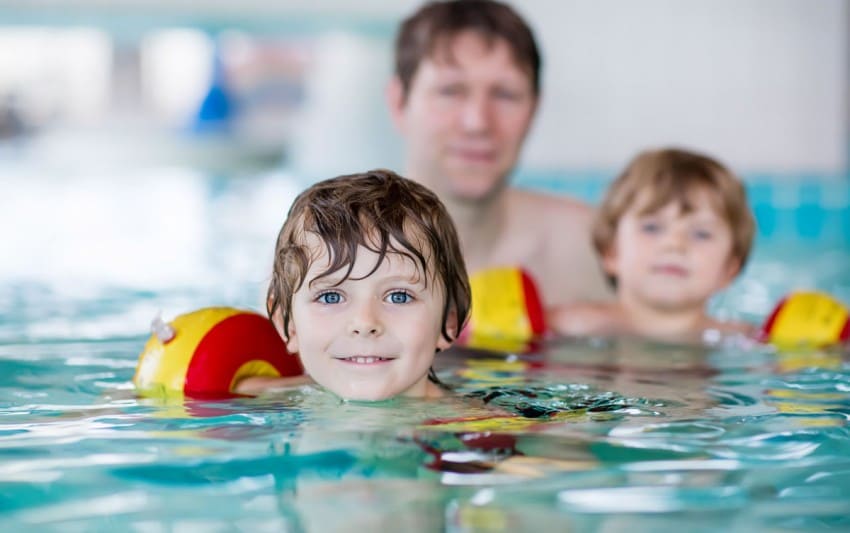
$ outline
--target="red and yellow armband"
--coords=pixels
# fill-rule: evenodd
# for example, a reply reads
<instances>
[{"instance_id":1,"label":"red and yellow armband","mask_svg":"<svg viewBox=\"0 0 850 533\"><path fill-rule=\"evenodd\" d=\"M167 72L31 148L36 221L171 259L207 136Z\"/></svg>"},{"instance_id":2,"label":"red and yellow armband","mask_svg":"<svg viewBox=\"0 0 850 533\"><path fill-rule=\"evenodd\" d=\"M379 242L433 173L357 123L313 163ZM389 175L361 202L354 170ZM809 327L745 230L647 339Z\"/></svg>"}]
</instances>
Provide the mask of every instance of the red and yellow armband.
<instances>
[{"instance_id":1,"label":"red and yellow armband","mask_svg":"<svg viewBox=\"0 0 850 533\"><path fill-rule=\"evenodd\" d=\"M197 310L177 317L168 324L157 318L152 325L153 332L140 355L133 381L139 391L148 395L162 395L185 394L191 396L210 396L231 394L239 380L252 376L279 377L303 375L303 368L297 356L289 354L283 341L270 321L257 313L225 307L212 307Z\"/></svg>"},{"instance_id":2,"label":"red and yellow armband","mask_svg":"<svg viewBox=\"0 0 850 533\"><path fill-rule=\"evenodd\" d=\"M467 346L480 349L513 352L524 352L531 349L533 341L545 332L544 311L534 282L527 272L518 268L505 267L480 271L470 276L472 296L472 305L469 323L462 333L459 342Z\"/></svg>"},{"instance_id":3,"label":"red and yellow armband","mask_svg":"<svg viewBox=\"0 0 850 533\"><path fill-rule=\"evenodd\" d=\"M824 346L850 340L850 314L847 307L830 295L820 292L796 292L789 295L778 303L762 327L760 340L782 347L807 346Z\"/></svg>"}]
</instances>

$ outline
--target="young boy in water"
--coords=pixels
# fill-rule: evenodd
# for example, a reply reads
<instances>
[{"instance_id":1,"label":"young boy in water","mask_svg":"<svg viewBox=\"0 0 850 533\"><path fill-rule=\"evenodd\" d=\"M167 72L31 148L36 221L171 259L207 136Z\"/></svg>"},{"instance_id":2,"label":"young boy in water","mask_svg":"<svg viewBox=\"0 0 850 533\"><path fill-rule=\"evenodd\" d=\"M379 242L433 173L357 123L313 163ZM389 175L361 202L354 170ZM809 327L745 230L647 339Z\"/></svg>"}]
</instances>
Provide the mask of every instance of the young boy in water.
<instances>
[{"instance_id":1,"label":"young boy in water","mask_svg":"<svg viewBox=\"0 0 850 533\"><path fill-rule=\"evenodd\" d=\"M436 353L449 347L467 320L470 304L470 288L454 225L440 200L424 186L383 169L343 176L319 182L300 194L292 205L277 240L272 277L268 292L267 310L291 354L298 354L307 374L320 385L343 398L357 400L381 400L396 396L433 397L443 395L431 366ZM272 388L293 384L293 378L248 377L239 382L235 392L253 394Z\"/></svg>"},{"instance_id":2,"label":"young boy in water","mask_svg":"<svg viewBox=\"0 0 850 533\"><path fill-rule=\"evenodd\" d=\"M594 221L592 237L600 262L616 291L616 301L609 303L582 303L558 309L549 316L550 327L557 333L571 336L636 335L657 339L682 341L701 340L710 329L722 334L753 333L753 327L745 323L717 321L706 313L706 304L711 296L728 285L742 269L750 250L754 231L754 222L741 181L723 165L710 157L679 149L664 149L640 153L609 188Z\"/></svg>"}]
</instances>

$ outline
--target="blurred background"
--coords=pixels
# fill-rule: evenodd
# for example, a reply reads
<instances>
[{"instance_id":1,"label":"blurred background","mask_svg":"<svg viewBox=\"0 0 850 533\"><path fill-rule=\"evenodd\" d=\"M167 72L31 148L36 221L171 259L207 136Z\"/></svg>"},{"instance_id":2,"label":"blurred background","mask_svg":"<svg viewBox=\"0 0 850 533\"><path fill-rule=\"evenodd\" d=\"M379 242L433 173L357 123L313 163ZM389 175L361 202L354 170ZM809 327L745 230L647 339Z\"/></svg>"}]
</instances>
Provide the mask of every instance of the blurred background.
<instances>
[{"instance_id":1,"label":"blurred background","mask_svg":"<svg viewBox=\"0 0 850 533\"><path fill-rule=\"evenodd\" d=\"M0 0L0 297L8 310L35 294L57 303L108 288L140 292L202 286L209 303L258 302L269 270L274 239L294 194L313 180L378 167L400 169L403 152L384 105L384 87L391 73L392 43L398 23L421 3L413 0L229 1L211 0ZM517 184L598 202L606 185L638 150L669 143L709 152L744 176L759 225L757 250L796 250L793 275L781 277L784 285L815 285L848 268L846 252L850 246L850 3L846 0L643 0L527 0L512 2L535 29L544 56L543 101L516 175ZM770 275L761 269L749 277Z\"/></svg>"}]
</instances>

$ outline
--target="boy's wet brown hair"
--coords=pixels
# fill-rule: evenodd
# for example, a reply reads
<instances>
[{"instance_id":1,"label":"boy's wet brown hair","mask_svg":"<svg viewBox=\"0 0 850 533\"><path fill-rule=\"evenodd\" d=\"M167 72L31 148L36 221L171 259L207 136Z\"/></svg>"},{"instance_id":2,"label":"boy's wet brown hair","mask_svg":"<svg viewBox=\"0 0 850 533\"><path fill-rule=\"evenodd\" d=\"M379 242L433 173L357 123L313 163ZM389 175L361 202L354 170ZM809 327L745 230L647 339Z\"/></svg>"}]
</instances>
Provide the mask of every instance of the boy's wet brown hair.
<instances>
[{"instance_id":1,"label":"boy's wet brown hair","mask_svg":"<svg viewBox=\"0 0 850 533\"><path fill-rule=\"evenodd\" d=\"M293 202L277 239L272 276L267 295L267 311L270 319L282 321L282 334L287 337L292 314L292 298L306 280L315 252L307 242L308 234L316 235L325 247L331 265L316 278L344 271L340 284L349 278L356 258L358 247L362 246L378 254L379 258L367 277L376 271L389 254L399 254L415 262L426 283L435 282L442 284L445 296L442 318L442 335L450 342L454 340L447 327L452 310L456 315L458 333L468 318L471 300L470 286L455 227L443 204L434 193L419 183L402 177L389 170L373 170L365 173L341 176L316 183L301 193Z\"/></svg>"},{"instance_id":2,"label":"boy's wet brown hair","mask_svg":"<svg viewBox=\"0 0 850 533\"><path fill-rule=\"evenodd\" d=\"M614 241L618 225L623 214L632 207L639 197L645 203L640 214L652 213L673 202L678 203L685 214L693 210L692 196L695 191L704 190L709 192L715 211L730 225L733 240L732 255L739 260L742 269L746 262L752 245L755 224L743 184L739 178L717 160L702 154L678 148L667 148L642 152L631 161L623 172L610 186L596 214L592 230L592 240L599 257L609 250ZM609 276L609 280L615 286L617 281Z\"/></svg>"},{"instance_id":3,"label":"boy's wet brown hair","mask_svg":"<svg viewBox=\"0 0 850 533\"><path fill-rule=\"evenodd\" d=\"M498 38L504 40L510 48L517 65L528 73L535 96L539 94L540 86L541 56L532 31L522 17L509 5L493 0L451 0L428 2L402 22L395 41L395 74L400 80L405 98L409 92L415 73L423 60L438 55L451 59L451 41L462 32L470 30L479 33L491 47Z\"/></svg>"}]
</instances>

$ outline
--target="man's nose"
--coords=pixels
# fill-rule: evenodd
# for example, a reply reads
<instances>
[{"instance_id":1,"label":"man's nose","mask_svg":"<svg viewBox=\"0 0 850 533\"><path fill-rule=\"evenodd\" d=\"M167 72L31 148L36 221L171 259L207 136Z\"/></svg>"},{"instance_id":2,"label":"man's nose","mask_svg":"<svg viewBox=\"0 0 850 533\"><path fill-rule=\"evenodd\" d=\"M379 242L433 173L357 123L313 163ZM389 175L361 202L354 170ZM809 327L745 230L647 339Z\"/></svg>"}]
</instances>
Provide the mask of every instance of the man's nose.
<instances>
[{"instance_id":1,"label":"man's nose","mask_svg":"<svg viewBox=\"0 0 850 533\"><path fill-rule=\"evenodd\" d=\"M488 96L485 94L470 94L464 103L461 116L461 122L465 130L471 132L480 132L487 131L490 127L492 123L492 106Z\"/></svg>"},{"instance_id":2,"label":"man's nose","mask_svg":"<svg viewBox=\"0 0 850 533\"><path fill-rule=\"evenodd\" d=\"M383 333L384 328L377 309L375 308L378 303L371 301L366 301L356 307L349 323L349 333L353 336L378 336Z\"/></svg>"}]
</instances>

